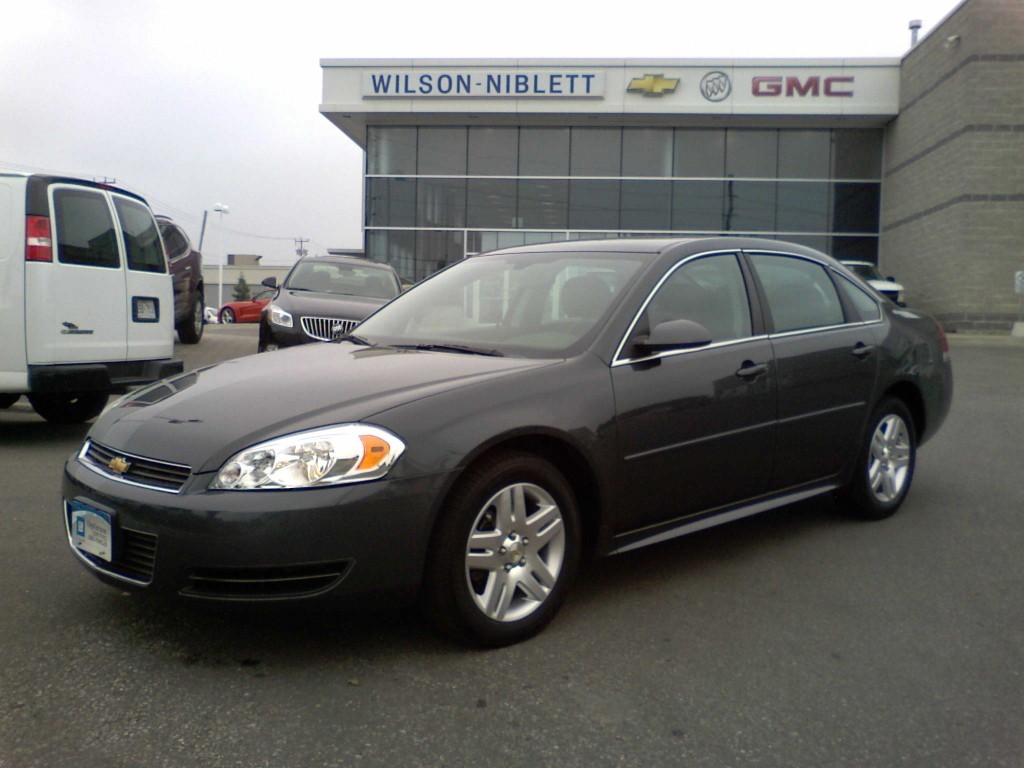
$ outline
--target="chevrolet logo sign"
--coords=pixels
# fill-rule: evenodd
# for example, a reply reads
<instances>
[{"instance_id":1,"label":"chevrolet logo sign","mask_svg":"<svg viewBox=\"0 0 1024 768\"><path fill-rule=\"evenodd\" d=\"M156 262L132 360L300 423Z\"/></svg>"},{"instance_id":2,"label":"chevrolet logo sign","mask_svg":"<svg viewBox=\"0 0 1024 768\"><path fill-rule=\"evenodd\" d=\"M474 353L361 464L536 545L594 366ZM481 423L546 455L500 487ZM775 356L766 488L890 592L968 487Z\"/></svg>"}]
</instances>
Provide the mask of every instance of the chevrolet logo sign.
<instances>
[{"instance_id":1,"label":"chevrolet logo sign","mask_svg":"<svg viewBox=\"0 0 1024 768\"><path fill-rule=\"evenodd\" d=\"M115 474L122 475L130 468L130 462L120 457L113 457L108 464L108 469L115 473Z\"/></svg>"},{"instance_id":2,"label":"chevrolet logo sign","mask_svg":"<svg viewBox=\"0 0 1024 768\"><path fill-rule=\"evenodd\" d=\"M638 92L647 95L655 95L660 96L667 92L669 93L674 92L679 83L679 78L665 78L662 74L653 75L649 74L641 78L635 78L631 80L627 89L628 92Z\"/></svg>"}]
</instances>

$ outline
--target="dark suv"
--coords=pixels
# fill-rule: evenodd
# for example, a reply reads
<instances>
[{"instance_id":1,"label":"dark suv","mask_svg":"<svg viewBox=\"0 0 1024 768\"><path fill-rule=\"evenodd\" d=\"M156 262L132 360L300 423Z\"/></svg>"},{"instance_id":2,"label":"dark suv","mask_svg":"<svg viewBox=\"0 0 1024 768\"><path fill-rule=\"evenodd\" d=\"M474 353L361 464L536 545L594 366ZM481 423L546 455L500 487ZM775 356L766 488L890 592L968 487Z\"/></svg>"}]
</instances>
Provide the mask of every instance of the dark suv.
<instances>
[{"instance_id":1,"label":"dark suv","mask_svg":"<svg viewBox=\"0 0 1024 768\"><path fill-rule=\"evenodd\" d=\"M202 273L202 261L200 252L193 247L183 228L165 216L157 216L157 221L173 280L175 326L180 341L185 344L194 344L199 342L203 334L204 324L204 285Z\"/></svg>"},{"instance_id":2,"label":"dark suv","mask_svg":"<svg viewBox=\"0 0 1024 768\"><path fill-rule=\"evenodd\" d=\"M275 277L264 279L263 285L278 289L275 298L261 311L258 350L262 352L314 341L329 341L349 333L362 320L402 292L399 278L393 267L359 257L323 256L302 258L295 264L279 287Z\"/></svg>"}]
</instances>

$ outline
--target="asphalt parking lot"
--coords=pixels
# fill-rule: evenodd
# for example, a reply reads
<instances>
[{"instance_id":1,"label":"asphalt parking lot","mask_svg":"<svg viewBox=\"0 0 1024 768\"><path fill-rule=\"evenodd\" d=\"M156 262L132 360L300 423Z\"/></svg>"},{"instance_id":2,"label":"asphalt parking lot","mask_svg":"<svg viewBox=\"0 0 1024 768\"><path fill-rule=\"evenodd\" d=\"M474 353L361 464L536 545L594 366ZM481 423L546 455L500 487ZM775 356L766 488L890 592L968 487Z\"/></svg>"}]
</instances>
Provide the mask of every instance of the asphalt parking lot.
<instances>
[{"instance_id":1,"label":"asphalt parking lot","mask_svg":"<svg viewBox=\"0 0 1024 768\"><path fill-rule=\"evenodd\" d=\"M225 610L129 595L96 582L69 553L60 516L59 469L87 429L46 424L22 403L0 413L0 485L3 504L0 582L0 768L79 766L420 766L808 766L1006 766L1024 766L1024 341L1001 337L952 337L956 389L952 414L942 432L922 449L911 496L896 517L880 523L855 523L839 517L828 500L813 501L589 565L556 622L535 639L511 648L481 652L450 645L410 615L384 609L378 616L345 617L304 610ZM199 346L175 348L189 369L256 351L256 326L209 327Z\"/></svg>"}]
</instances>

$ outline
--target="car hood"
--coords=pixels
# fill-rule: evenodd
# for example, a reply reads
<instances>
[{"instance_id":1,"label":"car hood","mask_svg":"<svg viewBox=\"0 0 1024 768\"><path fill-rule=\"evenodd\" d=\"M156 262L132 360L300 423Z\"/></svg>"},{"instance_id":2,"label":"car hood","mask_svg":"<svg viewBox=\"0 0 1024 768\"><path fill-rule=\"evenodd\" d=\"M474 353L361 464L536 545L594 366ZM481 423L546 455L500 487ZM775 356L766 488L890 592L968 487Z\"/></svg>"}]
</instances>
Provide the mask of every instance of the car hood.
<instances>
[{"instance_id":1,"label":"car hood","mask_svg":"<svg viewBox=\"0 0 1024 768\"><path fill-rule=\"evenodd\" d=\"M273 302L282 309L299 316L319 316L346 319L362 319L389 301L384 299L360 296L302 291L283 290Z\"/></svg>"},{"instance_id":2,"label":"car hood","mask_svg":"<svg viewBox=\"0 0 1024 768\"><path fill-rule=\"evenodd\" d=\"M118 451L191 466L194 471L214 471L228 456L262 440L309 428L372 419L374 414L438 393L558 362L377 347L343 343L310 345L240 358L178 376L130 394L103 413L90 432L90 438Z\"/></svg>"}]
</instances>

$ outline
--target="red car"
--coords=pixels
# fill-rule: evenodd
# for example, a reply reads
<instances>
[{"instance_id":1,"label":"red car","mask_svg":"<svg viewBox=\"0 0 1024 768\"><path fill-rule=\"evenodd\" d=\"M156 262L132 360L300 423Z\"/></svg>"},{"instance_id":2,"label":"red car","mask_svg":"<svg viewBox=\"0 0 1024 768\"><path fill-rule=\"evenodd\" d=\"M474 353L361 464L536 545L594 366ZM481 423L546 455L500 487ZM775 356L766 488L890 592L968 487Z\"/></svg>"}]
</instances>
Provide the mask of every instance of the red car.
<instances>
[{"instance_id":1,"label":"red car","mask_svg":"<svg viewBox=\"0 0 1024 768\"><path fill-rule=\"evenodd\" d=\"M271 289L260 291L247 301L235 301L227 303L221 307L218 317L220 323L227 324L247 322L258 322L262 310L273 298L275 291Z\"/></svg>"}]
</instances>

